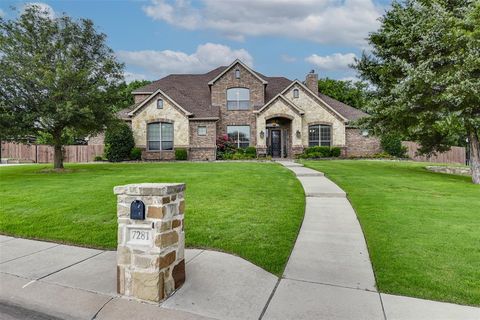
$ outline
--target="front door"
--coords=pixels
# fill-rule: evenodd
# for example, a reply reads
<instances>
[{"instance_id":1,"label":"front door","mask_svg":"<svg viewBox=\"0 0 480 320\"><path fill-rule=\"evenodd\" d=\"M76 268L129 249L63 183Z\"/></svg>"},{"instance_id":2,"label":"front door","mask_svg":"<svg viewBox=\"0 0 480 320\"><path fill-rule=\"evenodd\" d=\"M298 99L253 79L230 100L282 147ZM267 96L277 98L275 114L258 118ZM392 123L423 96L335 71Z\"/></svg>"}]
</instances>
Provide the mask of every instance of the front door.
<instances>
[{"instance_id":1,"label":"front door","mask_svg":"<svg viewBox=\"0 0 480 320\"><path fill-rule=\"evenodd\" d=\"M271 130L271 147L272 157L281 157L281 130Z\"/></svg>"}]
</instances>

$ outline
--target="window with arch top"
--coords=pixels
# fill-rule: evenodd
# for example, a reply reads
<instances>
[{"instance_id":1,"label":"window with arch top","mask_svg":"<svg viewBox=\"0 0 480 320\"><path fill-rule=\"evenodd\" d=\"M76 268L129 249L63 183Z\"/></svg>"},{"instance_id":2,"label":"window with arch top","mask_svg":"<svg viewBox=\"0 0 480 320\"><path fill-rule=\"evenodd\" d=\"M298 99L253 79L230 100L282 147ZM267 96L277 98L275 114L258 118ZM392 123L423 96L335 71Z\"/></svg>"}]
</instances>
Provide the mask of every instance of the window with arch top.
<instances>
[{"instance_id":1,"label":"window with arch top","mask_svg":"<svg viewBox=\"0 0 480 320\"><path fill-rule=\"evenodd\" d=\"M229 88L231 89L227 89L227 109L230 110L249 110L250 108L250 90L246 88Z\"/></svg>"},{"instance_id":2,"label":"window with arch top","mask_svg":"<svg viewBox=\"0 0 480 320\"><path fill-rule=\"evenodd\" d=\"M299 89L294 89L293 92L293 97L295 98L299 98Z\"/></svg>"}]
</instances>

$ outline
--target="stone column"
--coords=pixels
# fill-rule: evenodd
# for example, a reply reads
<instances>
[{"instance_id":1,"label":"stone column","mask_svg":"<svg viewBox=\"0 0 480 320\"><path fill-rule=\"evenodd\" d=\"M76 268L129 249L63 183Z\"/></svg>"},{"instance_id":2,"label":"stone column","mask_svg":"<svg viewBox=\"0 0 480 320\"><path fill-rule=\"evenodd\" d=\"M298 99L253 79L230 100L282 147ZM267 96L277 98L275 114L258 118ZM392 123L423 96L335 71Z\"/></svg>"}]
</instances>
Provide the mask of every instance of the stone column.
<instances>
[{"instance_id":1,"label":"stone column","mask_svg":"<svg viewBox=\"0 0 480 320\"><path fill-rule=\"evenodd\" d=\"M169 296L185 282L184 242L184 213L185 205L184 196L185 184L162 184L146 183L144 184L134 184L114 187L114 192L117 196L118 238L117 257L117 292L125 296L152 302L160 302ZM144 219L137 220L131 218L131 205L136 199L144 203ZM134 206L141 211L142 207L137 201Z\"/></svg>"}]
</instances>

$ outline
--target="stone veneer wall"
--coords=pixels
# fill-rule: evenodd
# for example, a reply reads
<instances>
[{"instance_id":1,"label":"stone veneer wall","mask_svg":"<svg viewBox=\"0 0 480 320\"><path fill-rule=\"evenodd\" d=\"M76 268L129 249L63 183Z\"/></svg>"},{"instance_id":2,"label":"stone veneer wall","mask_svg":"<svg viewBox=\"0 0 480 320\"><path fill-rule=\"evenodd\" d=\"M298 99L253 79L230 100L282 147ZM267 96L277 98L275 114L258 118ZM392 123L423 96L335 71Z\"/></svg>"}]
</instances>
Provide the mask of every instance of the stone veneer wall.
<instances>
[{"instance_id":1,"label":"stone veneer wall","mask_svg":"<svg viewBox=\"0 0 480 320\"><path fill-rule=\"evenodd\" d=\"M219 106L220 110L220 119L217 123L217 134L219 135L227 133L227 125L250 125L250 146L256 146L256 117L253 112L255 107L259 107L265 104L265 89L262 82L239 64L238 64L233 67L212 85L211 89L212 105ZM228 88L232 88L236 87L250 88L250 98L251 110L233 111L227 110L226 103L227 96L226 92ZM235 71L238 67L240 71L240 79L235 79Z\"/></svg>"},{"instance_id":2,"label":"stone veneer wall","mask_svg":"<svg viewBox=\"0 0 480 320\"><path fill-rule=\"evenodd\" d=\"M362 134L362 130L355 128L346 128L346 148L344 156L349 157L359 157L370 156L382 152L382 150L379 138L371 135L364 137Z\"/></svg>"},{"instance_id":3,"label":"stone veneer wall","mask_svg":"<svg viewBox=\"0 0 480 320\"><path fill-rule=\"evenodd\" d=\"M160 94L158 94L150 100L141 110L137 111L135 115L132 119L132 128L136 146L140 148L146 148L147 130L147 124L153 122L160 122L164 121L173 123L174 129L174 147L188 147L189 143L189 121L187 116L167 99ZM163 109L157 109L156 104L156 100L161 97L164 101L163 105Z\"/></svg>"},{"instance_id":4,"label":"stone veneer wall","mask_svg":"<svg viewBox=\"0 0 480 320\"><path fill-rule=\"evenodd\" d=\"M344 121L330 111L326 106L322 106L320 102L312 97L310 93L298 85L294 85L283 95L288 99L304 111L302 126L302 145L308 148L308 135L309 125L322 123L332 125L332 145L341 147L345 146L345 125ZM293 98L293 91L295 88L299 89L299 98Z\"/></svg>"},{"instance_id":5,"label":"stone veneer wall","mask_svg":"<svg viewBox=\"0 0 480 320\"><path fill-rule=\"evenodd\" d=\"M185 242L184 221L185 202L184 198L185 184L150 184L135 184L115 187L114 192L117 196L118 238L117 257L117 292L122 295L152 302L159 302L166 298L182 285L185 279L184 242ZM144 202L146 211L145 220L130 220L130 206L133 200L140 200ZM130 238L131 234L130 229L149 231L150 240L139 243Z\"/></svg>"}]
</instances>

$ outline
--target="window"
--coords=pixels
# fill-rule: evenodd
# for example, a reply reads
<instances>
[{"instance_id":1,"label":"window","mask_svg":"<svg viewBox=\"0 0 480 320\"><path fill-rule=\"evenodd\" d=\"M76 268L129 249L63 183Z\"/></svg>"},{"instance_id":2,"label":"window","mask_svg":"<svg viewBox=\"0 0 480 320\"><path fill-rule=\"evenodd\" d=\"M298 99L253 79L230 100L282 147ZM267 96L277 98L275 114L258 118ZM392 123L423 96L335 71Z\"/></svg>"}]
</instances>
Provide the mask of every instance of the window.
<instances>
[{"instance_id":1,"label":"window","mask_svg":"<svg viewBox=\"0 0 480 320\"><path fill-rule=\"evenodd\" d=\"M309 126L309 146L331 146L331 126L329 125L319 124L321 125L315 125Z\"/></svg>"},{"instance_id":2,"label":"window","mask_svg":"<svg viewBox=\"0 0 480 320\"><path fill-rule=\"evenodd\" d=\"M205 136L207 133L207 127L205 126L198 126L197 130L197 134L200 136Z\"/></svg>"},{"instance_id":3,"label":"window","mask_svg":"<svg viewBox=\"0 0 480 320\"><path fill-rule=\"evenodd\" d=\"M249 146L250 136L250 127L248 126L227 126L227 130L228 138L236 144L238 148L245 148Z\"/></svg>"},{"instance_id":4,"label":"window","mask_svg":"<svg viewBox=\"0 0 480 320\"><path fill-rule=\"evenodd\" d=\"M227 89L227 109L230 110L249 110L250 106L250 100L249 89L243 88L229 88L231 89Z\"/></svg>"},{"instance_id":5,"label":"window","mask_svg":"<svg viewBox=\"0 0 480 320\"><path fill-rule=\"evenodd\" d=\"M241 70L237 69L235 71L235 77L236 79L240 79L240 71Z\"/></svg>"},{"instance_id":6,"label":"window","mask_svg":"<svg viewBox=\"0 0 480 320\"><path fill-rule=\"evenodd\" d=\"M163 109L163 101L162 99L158 99L157 102L157 109Z\"/></svg>"},{"instance_id":7,"label":"window","mask_svg":"<svg viewBox=\"0 0 480 320\"><path fill-rule=\"evenodd\" d=\"M151 123L147 125L147 147L149 151L169 150L173 150L173 123Z\"/></svg>"},{"instance_id":8,"label":"window","mask_svg":"<svg viewBox=\"0 0 480 320\"><path fill-rule=\"evenodd\" d=\"M294 98L298 98L299 96L299 89L294 89L293 92L293 96Z\"/></svg>"}]
</instances>

